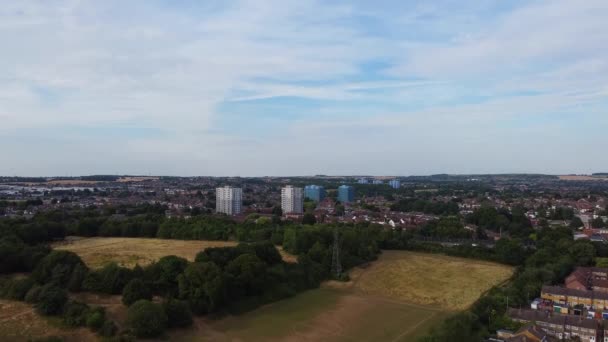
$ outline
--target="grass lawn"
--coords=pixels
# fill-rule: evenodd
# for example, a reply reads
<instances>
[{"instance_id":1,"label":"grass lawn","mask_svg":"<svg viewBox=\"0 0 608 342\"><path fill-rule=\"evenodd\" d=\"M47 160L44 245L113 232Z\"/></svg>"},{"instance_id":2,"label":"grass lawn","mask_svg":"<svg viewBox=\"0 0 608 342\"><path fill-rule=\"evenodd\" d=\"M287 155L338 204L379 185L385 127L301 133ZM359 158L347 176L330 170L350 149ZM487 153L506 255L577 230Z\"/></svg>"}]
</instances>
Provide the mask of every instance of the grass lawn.
<instances>
[{"instance_id":1,"label":"grass lawn","mask_svg":"<svg viewBox=\"0 0 608 342\"><path fill-rule=\"evenodd\" d=\"M209 247L217 247L236 246L237 242L229 241L174 240L149 238L132 238L104 237L82 238L71 237L64 241L54 244L53 249L72 251L79 255L90 268L99 268L110 262L117 262L120 266L131 267L137 265L147 265L167 255L175 255L193 261L197 253ZM279 249L283 257L287 262L295 262L295 257Z\"/></svg>"}]
</instances>

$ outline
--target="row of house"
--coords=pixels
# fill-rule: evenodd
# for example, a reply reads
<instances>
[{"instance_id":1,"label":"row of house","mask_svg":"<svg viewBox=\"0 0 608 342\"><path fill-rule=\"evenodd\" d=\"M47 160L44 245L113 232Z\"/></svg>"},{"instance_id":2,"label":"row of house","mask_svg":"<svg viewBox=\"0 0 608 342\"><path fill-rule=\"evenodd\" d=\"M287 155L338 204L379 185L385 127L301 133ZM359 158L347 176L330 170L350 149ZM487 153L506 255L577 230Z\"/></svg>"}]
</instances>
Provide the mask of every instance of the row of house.
<instances>
[{"instance_id":1,"label":"row of house","mask_svg":"<svg viewBox=\"0 0 608 342\"><path fill-rule=\"evenodd\" d=\"M604 321L600 321L593 319L587 319L581 316L573 315L566 315L527 309L516 309L510 308L508 312L509 317L515 321L523 323L534 323L549 335L562 339L578 338L583 342L599 342L601 341L608 342L608 325Z\"/></svg>"},{"instance_id":2,"label":"row of house","mask_svg":"<svg viewBox=\"0 0 608 342\"><path fill-rule=\"evenodd\" d=\"M590 290L602 292L608 292L608 268L588 267L577 267L565 280L565 287L570 289L585 290Z\"/></svg>"},{"instance_id":3,"label":"row of house","mask_svg":"<svg viewBox=\"0 0 608 342\"><path fill-rule=\"evenodd\" d=\"M582 305L587 308L593 308L599 310L608 309L608 292L569 288L557 286L542 286L541 299L549 301L563 305L567 307L574 307L578 305Z\"/></svg>"}]
</instances>

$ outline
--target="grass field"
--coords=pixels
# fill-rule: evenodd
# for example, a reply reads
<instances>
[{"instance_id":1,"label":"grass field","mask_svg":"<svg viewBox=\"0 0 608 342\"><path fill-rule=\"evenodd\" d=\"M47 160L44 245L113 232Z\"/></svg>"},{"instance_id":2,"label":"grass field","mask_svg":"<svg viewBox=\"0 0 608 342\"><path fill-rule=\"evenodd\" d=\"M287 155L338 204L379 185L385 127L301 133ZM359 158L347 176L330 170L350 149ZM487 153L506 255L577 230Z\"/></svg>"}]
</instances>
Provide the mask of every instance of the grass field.
<instances>
[{"instance_id":1,"label":"grass field","mask_svg":"<svg viewBox=\"0 0 608 342\"><path fill-rule=\"evenodd\" d=\"M476 260L402 251L385 251L378 260L363 268L356 268L350 272L351 281L345 283L327 282L320 288L299 294L294 297L264 306L245 314L214 319L207 317L197 317L193 328L171 331L165 339L181 341L285 341L289 342L312 341L344 342L353 341L413 341L453 312L465 309L491 287L505 281L512 275L513 269L507 266ZM91 238L56 247L76 251L89 264L98 266L109 260L120 260L127 264L133 264L134 260L150 262L164 255L178 254L191 260L197 252L206 247L217 245L216 242L112 238ZM109 316L121 326L126 314L126 308L120 304L120 296L103 296L91 294L73 295L88 304L105 306ZM5 331L18 331L23 323L13 320L8 323L0 322L0 335ZM43 321L26 330L31 332L42 331L38 324L48 324ZM8 310L7 317L15 315L19 318L20 313Z\"/></svg>"},{"instance_id":2,"label":"grass field","mask_svg":"<svg viewBox=\"0 0 608 342\"><path fill-rule=\"evenodd\" d=\"M342 289L324 288L308 291L291 298L268 305L254 311L242 315L229 317L214 321L206 318L196 320L195 329L173 332L170 339L184 341L218 341L222 342L251 341L337 341L412 341L426 332L428 328L445 317L444 313L430 308L416 307L361 295Z\"/></svg>"},{"instance_id":3,"label":"grass field","mask_svg":"<svg viewBox=\"0 0 608 342\"><path fill-rule=\"evenodd\" d=\"M468 307L485 291L509 278L513 272L512 268L487 262L436 255L396 251L385 251L376 262L365 268L357 268L351 272L351 281L347 283L327 282L322 288L306 292L289 299L274 303L243 315L229 317L218 320L198 319L195 329L175 333L175 339L189 341L392 341L412 341L423 335L451 313Z\"/></svg>"},{"instance_id":4,"label":"grass field","mask_svg":"<svg viewBox=\"0 0 608 342\"><path fill-rule=\"evenodd\" d=\"M431 254L416 253L401 251L385 251L378 262L373 264L367 268L354 270L351 275L355 284L355 288L366 294L383 296L398 300L421 305L430 305L448 310L462 310L468 308L481 294L497 284L501 283L510 278L513 272L512 267L489 262Z\"/></svg>"},{"instance_id":5,"label":"grass field","mask_svg":"<svg viewBox=\"0 0 608 342\"><path fill-rule=\"evenodd\" d=\"M46 336L61 336L66 342L77 341L96 341L95 335L85 328L75 329L62 328L59 318L45 318L35 313L31 305L22 302L6 300L0 300L0 341L25 341Z\"/></svg>"},{"instance_id":6,"label":"grass field","mask_svg":"<svg viewBox=\"0 0 608 342\"><path fill-rule=\"evenodd\" d=\"M132 267L138 264L143 266L151 263L167 255L176 255L187 259L193 261L197 253L209 247L217 247L234 246L238 243L231 241L168 240L167 239L135 238L93 237L95 238L69 238L65 241L54 244L52 248L56 249L72 251L79 255L88 266L92 268L99 268L110 262L117 262L120 266ZM281 250L280 251L285 261L291 262L295 262L295 257Z\"/></svg>"}]
</instances>

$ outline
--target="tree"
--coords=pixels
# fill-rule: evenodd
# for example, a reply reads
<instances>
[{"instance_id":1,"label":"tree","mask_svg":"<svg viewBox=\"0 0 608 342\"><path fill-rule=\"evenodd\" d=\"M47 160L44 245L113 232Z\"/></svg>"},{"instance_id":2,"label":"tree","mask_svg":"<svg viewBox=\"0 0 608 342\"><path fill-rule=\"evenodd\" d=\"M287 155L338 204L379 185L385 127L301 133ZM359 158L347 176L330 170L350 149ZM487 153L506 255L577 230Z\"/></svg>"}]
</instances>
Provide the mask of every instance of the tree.
<instances>
[{"instance_id":1,"label":"tree","mask_svg":"<svg viewBox=\"0 0 608 342\"><path fill-rule=\"evenodd\" d=\"M170 328L181 327L187 327L192 325L193 321L192 317L192 313L189 306L187 302L173 299L168 299L163 305L166 314L168 319L168 325Z\"/></svg>"},{"instance_id":2,"label":"tree","mask_svg":"<svg viewBox=\"0 0 608 342\"><path fill-rule=\"evenodd\" d=\"M257 257L258 257L267 264L271 265L283 262L282 261L282 256L273 244L267 241L263 242L254 243L250 245L253 249L253 251Z\"/></svg>"},{"instance_id":3,"label":"tree","mask_svg":"<svg viewBox=\"0 0 608 342\"><path fill-rule=\"evenodd\" d=\"M88 312L86 318L86 326L90 329L94 331L99 331L104 325L106 321L105 309L101 307L95 307Z\"/></svg>"},{"instance_id":4,"label":"tree","mask_svg":"<svg viewBox=\"0 0 608 342\"><path fill-rule=\"evenodd\" d=\"M66 291L54 284L48 284L43 286L38 297L38 302L35 306L36 310L39 314L46 315L54 315L60 313L68 299Z\"/></svg>"},{"instance_id":5,"label":"tree","mask_svg":"<svg viewBox=\"0 0 608 342\"><path fill-rule=\"evenodd\" d=\"M179 288L179 298L187 300L191 308L195 313L200 314L211 312L217 309L224 297L225 291L224 278L221 270L214 262L197 262L190 264L178 278Z\"/></svg>"},{"instance_id":6,"label":"tree","mask_svg":"<svg viewBox=\"0 0 608 342\"><path fill-rule=\"evenodd\" d=\"M124 288L122 292L122 301L124 305L128 306L134 303L139 300L143 299L152 300L152 293L150 288L145 282L138 278L131 280Z\"/></svg>"},{"instance_id":7,"label":"tree","mask_svg":"<svg viewBox=\"0 0 608 342\"><path fill-rule=\"evenodd\" d=\"M161 305L153 303L148 300L139 300L130 306L127 313L127 326L131 328L136 336L142 338L150 338L157 337L163 334L167 328L168 322L167 316Z\"/></svg>"},{"instance_id":8,"label":"tree","mask_svg":"<svg viewBox=\"0 0 608 342\"><path fill-rule=\"evenodd\" d=\"M254 295L262 292L265 281L265 273L267 265L259 258L255 255L251 254L242 254L227 265L225 271L228 277L230 284L231 294L237 297L244 295Z\"/></svg>"},{"instance_id":9,"label":"tree","mask_svg":"<svg viewBox=\"0 0 608 342\"><path fill-rule=\"evenodd\" d=\"M282 208L279 206L274 206L272 210L272 214L276 216L282 216L283 212L282 213Z\"/></svg>"},{"instance_id":10,"label":"tree","mask_svg":"<svg viewBox=\"0 0 608 342\"><path fill-rule=\"evenodd\" d=\"M81 264L77 264L74 268L72 272L69 280L67 284L68 291L77 292L81 291L83 281L86 277L88 270L85 266Z\"/></svg>"},{"instance_id":11,"label":"tree","mask_svg":"<svg viewBox=\"0 0 608 342\"><path fill-rule=\"evenodd\" d=\"M605 227L605 225L604 220L600 217L596 217L598 218L593 219L591 223L591 224L593 228L601 228Z\"/></svg>"},{"instance_id":12,"label":"tree","mask_svg":"<svg viewBox=\"0 0 608 342\"><path fill-rule=\"evenodd\" d=\"M36 267L32 275L35 280L39 283L46 283L52 281L59 285L63 286L68 283L72 275L73 270L79 265L82 268L86 269L84 263L79 256L72 252L59 250L54 250L40 261Z\"/></svg>"},{"instance_id":13,"label":"tree","mask_svg":"<svg viewBox=\"0 0 608 342\"><path fill-rule=\"evenodd\" d=\"M345 209L344 205L340 204L337 204L335 207L335 212L336 216L343 216L345 213Z\"/></svg>"},{"instance_id":14,"label":"tree","mask_svg":"<svg viewBox=\"0 0 608 342\"><path fill-rule=\"evenodd\" d=\"M525 250L522 245L519 241L504 238L499 240L496 244L495 249L499 261L512 265L519 265L523 263L526 258L526 254Z\"/></svg>"},{"instance_id":15,"label":"tree","mask_svg":"<svg viewBox=\"0 0 608 342\"><path fill-rule=\"evenodd\" d=\"M577 229L583 227L584 225L580 217L576 216L574 217L573 217L570 223L570 227L573 228Z\"/></svg>"},{"instance_id":16,"label":"tree","mask_svg":"<svg viewBox=\"0 0 608 342\"><path fill-rule=\"evenodd\" d=\"M312 225L316 224L316 218L314 214L310 213L305 213L302 220L302 224L308 225Z\"/></svg>"},{"instance_id":17,"label":"tree","mask_svg":"<svg viewBox=\"0 0 608 342\"><path fill-rule=\"evenodd\" d=\"M85 325L87 317L87 313L89 309L88 305L80 302L74 301L69 301L65 306L63 313L63 320L66 325L73 327L77 327Z\"/></svg>"},{"instance_id":18,"label":"tree","mask_svg":"<svg viewBox=\"0 0 608 342\"><path fill-rule=\"evenodd\" d=\"M35 284L33 280L29 277L25 278L17 279L9 281L6 287L5 292L7 293L4 295L10 299L17 300L24 300L27 294L30 290Z\"/></svg>"},{"instance_id":19,"label":"tree","mask_svg":"<svg viewBox=\"0 0 608 342\"><path fill-rule=\"evenodd\" d=\"M568 252L572 257L576 264L580 266L586 266L591 265L594 259L596 253L595 249L591 243L587 241L575 241L572 245L568 250Z\"/></svg>"}]
</instances>

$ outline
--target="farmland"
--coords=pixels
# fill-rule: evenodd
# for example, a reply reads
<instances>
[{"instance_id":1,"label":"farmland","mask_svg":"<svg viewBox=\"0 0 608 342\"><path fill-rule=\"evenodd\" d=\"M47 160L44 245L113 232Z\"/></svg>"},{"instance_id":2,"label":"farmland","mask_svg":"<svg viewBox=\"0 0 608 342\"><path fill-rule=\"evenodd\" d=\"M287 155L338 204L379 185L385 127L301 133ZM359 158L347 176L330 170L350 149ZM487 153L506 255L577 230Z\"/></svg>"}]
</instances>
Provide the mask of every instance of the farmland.
<instances>
[{"instance_id":1,"label":"farmland","mask_svg":"<svg viewBox=\"0 0 608 342\"><path fill-rule=\"evenodd\" d=\"M144 238L132 238L96 237L94 238L69 238L62 242L53 245L54 249L71 251L79 255L88 266L92 268L99 268L110 262L115 262L122 266L128 267L132 267L138 264L143 266L158 260L164 256L171 255L175 255L193 261L197 253L209 247L221 247L234 246L238 243L231 241L211 241L189 240L175 240ZM285 261L291 262L295 262L295 257L280 250Z\"/></svg>"}]
</instances>

